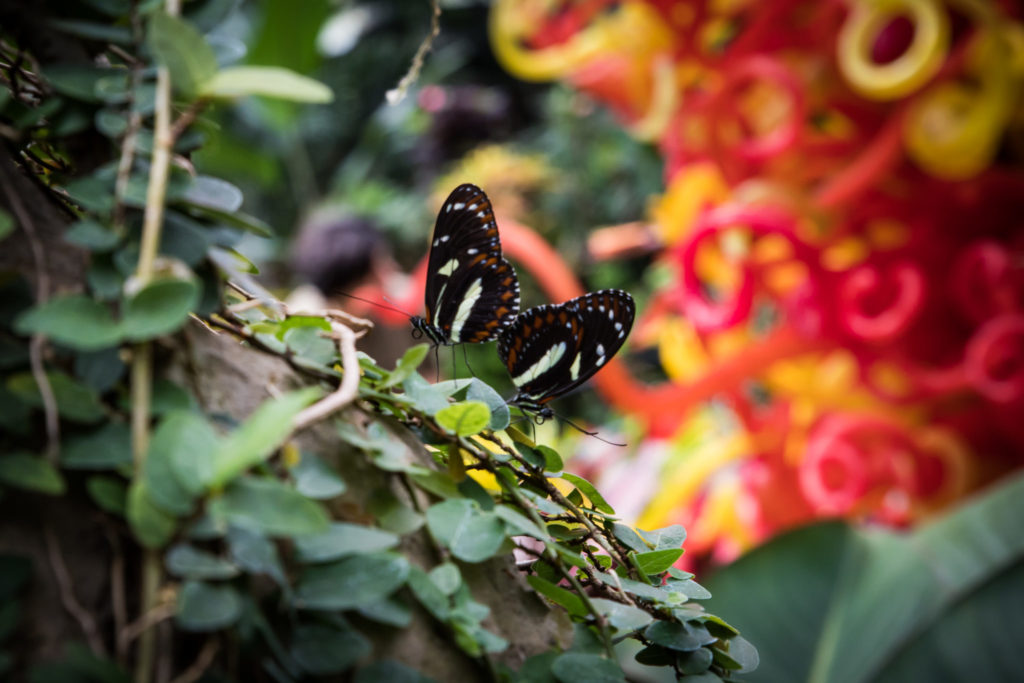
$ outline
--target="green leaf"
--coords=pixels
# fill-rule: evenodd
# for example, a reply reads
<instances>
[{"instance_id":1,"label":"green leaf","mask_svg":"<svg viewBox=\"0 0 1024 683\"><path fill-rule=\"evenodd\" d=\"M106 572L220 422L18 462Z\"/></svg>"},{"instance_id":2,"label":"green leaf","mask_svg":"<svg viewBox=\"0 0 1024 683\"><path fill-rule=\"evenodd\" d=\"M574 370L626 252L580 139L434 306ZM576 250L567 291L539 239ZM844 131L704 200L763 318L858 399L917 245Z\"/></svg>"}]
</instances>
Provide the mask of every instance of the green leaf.
<instances>
[{"instance_id":1,"label":"green leaf","mask_svg":"<svg viewBox=\"0 0 1024 683\"><path fill-rule=\"evenodd\" d=\"M550 536L545 530L538 527L536 523L525 515L511 507L506 505L497 505L494 513L500 518L505 521L510 528L510 533L526 535L548 542L551 540Z\"/></svg>"},{"instance_id":2,"label":"green leaf","mask_svg":"<svg viewBox=\"0 0 1024 683\"><path fill-rule=\"evenodd\" d=\"M716 660L724 660L725 668L741 673L748 673L756 670L759 664L759 654L752 644L739 635L724 641L728 649L715 648L714 656ZM902 677L901 680L909 680L909 677Z\"/></svg>"},{"instance_id":3,"label":"green leaf","mask_svg":"<svg viewBox=\"0 0 1024 683\"><path fill-rule=\"evenodd\" d=\"M674 549L656 550L647 552L637 553L635 557L638 566L640 570L647 574L659 574L665 571L675 563L684 552L681 548Z\"/></svg>"},{"instance_id":4,"label":"green leaf","mask_svg":"<svg viewBox=\"0 0 1024 683\"><path fill-rule=\"evenodd\" d=\"M69 348L85 351L97 350L117 344L121 339L121 331L107 307L91 298L83 295L68 295L53 298L23 313L15 320L14 330L23 335L42 334Z\"/></svg>"},{"instance_id":5,"label":"green leaf","mask_svg":"<svg viewBox=\"0 0 1024 683\"><path fill-rule=\"evenodd\" d=\"M622 633L635 631L650 624L654 618L651 614L641 608L602 598L591 598L591 602L594 606L607 620L612 627Z\"/></svg>"},{"instance_id":6,"label":"green leaf","mask_svg":"<svg viewBox=\"0 0 1024 683\"><path fill-rule=\"evenodd\" d=\"M557 657L552 664L552 672L560 683L625 683L626 679L617 663L599 655L568 652Z\"/></svg>"},{"instance_id":7,"label":"green leaf","mask_svg":"<svg viewBox=\"0 0 1024 683\"><path fill-rule=\"evenodd\" d=\"M686 532L685 528L678 524L651 531L645 531L641 529L636 530L642 538L656 550L673 549L680 548L685 540L686 536Z\"/></svg>"},{"instance_id":8,"label":"green leaf","mask_svg":"<svg viewBox=\"0 0 1024 683\"><path fill-rule=\"evenodd\" d=\"M381 660L370 664L358 671L352 683L438 683L433 679L428 677L411 668L392 660Z\"/></svg>"},{"instance_id":9,"label":"green leaf","mask_svg":"<svg viewBox=\"0 0 1024 683\"><path fill-rule=\"evenodd\" d=\"M348 670L373 650L369 640L359 632L349 628L344 629L317 623L300 623L294 632L290 653L300 667L308 673L319 676L338 674Z\"/></svg>"},{"instance_id":10,"label":"green leaf","mask_svg":"<svg viewBox=\"0 0 1024 683\"><path fill-rule=\"evenodd\" d=\"M352 556L331 564L315 565L304 570L296 585L296 604L302 608L322 610L352 609L380 600L393 593L405 583L411 567L405 557L391 553L375 553Z\"/></svg>"},{"instance_id":11,"label":"green leaf","mask_svg":"<svg viewBox=\"0 0 1024 683\"><path fill-rule=\"evenodd\" d=\"M46 67L43 71L44 76L58 93L79 100L97 103L100 99L96 93L95 88L97 81L111 74L111 69L100 67L88 66L84 64L55 64Z\"/></svg>"},{"instance_id":12,"label":"green leaf","mask_svg":"<svg viewBox=\"0 0 1024 683\"><path fill-rule=\"evenodd\" d=\"M644 633L645 638L655 644L677 651L689 652L714 642L717 638L709 635L706 629L688 624L665 621L657 621L646 629Z\"/></svg>"},{"instance_id":13,"label":"green leaf","mask_svg":"<svg viewBox=\"0 0 1024 683\"><path fill-rule=\"evenodd\" d=\"M126 45L132 43L132 37L130 28L126 26L117 26L106 23L102 23L80 20L58 19L51 19L46 23L64 33L89 40Z\"/></svg>"},{"instance_id":14,"label":"green leaf","mask_svg":"<svg viewBox=\"0 0 1024 683\"><path fill-rule=\"evenodd\" d=\"M485 403L478 401L465 401L450 405L436 413L435 418L439 425L460 436L471 436L487 428L491 418L490 411Z\"/></svg>"},{"instance_id":15,"label":"green leaf","mask_svg":"<svg viewBox=\"0 0 1024 683\"><path fill-rule=\"evenodd\" d=\"M220 440L214 429L202 415L186 411L173 411L162 420L151 438L147 460L147 473L150 468L150 461L160 464L159 468L153 468L153 473L173 479L172 486L182 490L182 495L189 498L197 496L204 491L212 476L213 458ZM170 487L169 494L174 495Z\"/></svg>"},{"instance_id":16,"label":"green leaf","mask_svg":"<svg viewBox=\"0 0 1024 683\"><path fill-rule=\"evenodd\" d=\"M120 238L117 234L97 221L90 219L83 219L72 225L64 234L64 239L69 242L83 247L92 251L103 252L111 250L119 244Z\"/></svg>"},{"instance_id":17,"label":"green leaf","mask_svg":"<svg viewBox=\"0 0 1024 683\"><path fill-rule=\"evenodd\" d=\"M685 653L680 653L677 657L678 666L680 671L691 676L703 673L707 671L713 662L714 657L710 649L702 647L691 652Z\"/></svg>"},{"instance_id":18,"label":"green leaf","mask_svg":"<svg viewBox=\"0 0 1024 683\"><path fill-rule=\"evenodd\" d=\"M290 315L278 325L275 334L279 340L283 340L286 332L293 329L306 328L312 328L329 332L331 328L330 324L325 318L318 316Z\"/></svg>"},{"instance_id":19,"label":"green leaf","mask_svg":"<svg viewBox=\"0 0 1024 683\"><path fill-rule=\"evenodd\" d=\"M639 553L648 552L650 549L645 540L631 527L625 524L619 523L613 524L613 533L616 538L631 549Z\"/></svg>"},{"instance_id":20,"label":"green leaf","mask_svg":"<svg viewBox=\"0 0 1024 683\"><path fill-rule=\"evenodd\" d=\"M581 617L587 614L588 610L579 596L575 593L535 575L527 576L527 581L533 589L553 602L565 608L570 614Z\"/></svg>"},{"instance_id":21,"label":"green leaf","mask_svg":"<svg viewBox=\"0 0 1024 683\"><path fill-rule=\"evenodd\" d=\"M461 572L456 564L449 562L445 562L433 568L428 574L430 579L439 590L444 594L450 596L456 592L462 584Z\"/></svg>"},{"instance_id":22,"label":"green leaf","mask_svg":"<svg viewBox=\"0 0 1024 683\"><path fill-rule=\"evenodd\" d=\"M174 332L181 327L198 304L200 292L199 284L194 278L180 279L167 277L151 281L140 290L127 297L124 304L121 328L124 337L131 341L142 341Z\"/></svg>"},{"instance_id":23,"label":"green leaf","mask_svg":"<svg viewBox=\"0 0 1024 683\"><path fill-rule=\"evenodd\" d=\"M311 498L319 500L325 500L333 498L344 493L347 487L338 474L318 457L311 453L302 453L300 462L290 471L295 480L296 489L305 496Z\"/></svg>"},{"instance_id":24,"label":"green leaf","mask_svg":"<svg viewBox=\"0 0 1024 683\"><path fill-rule=\"evenodd\" d=\"M205 87L217 71L217 62L213 50L200 33L185 21L169 15L162 11L152 13L149 25L148 44L158 62L168 68L174 89L185 98L192 99Z\"/></svg>"},{"instance_id":25,"label":"green leaf","mask_svg":"<svg viewBox=\"0 0 1024 683\"><path fill-rule=\"evenodd\" d=\"M107 476L91 476L86 481L86 488L90 496L99 507L109 513L124 516L126 504L127 486L122 480Z\"/></svg>"},{"instance_id":26,"label":"green leaf","mask_svg":"<svg viewBox=\"0 0 1024 683\"><path fill-rule=\"evenodd\" d=\"M88 424L97 422L106 417L106 412L96 393L92 390L60 371L52 371L46 373L57 404L58 412L61 416L73 421ZM43 403L34 378L30 372L11 375L7 381L7 389L21 401L34 407L41 408Z\"/></svg>"},{"instance_id":27,"label":"green leaf","mask_svg":"<svg viewBox=\"0 0 1024 683\"><path fill-rule=\"evenodd\" d=\"M381 384L381 388L387 388L398 385L412 375L425 359L430 349L429 344L421 343L406 350L403 355L398 361L395 368L390 374L387 380Z\"/></svg>"},{"instance_id":28,"label":"green leaf","mask_svg":"<svg viewBox=\"0 0 1024 683\"><path fill-rule=\"evenodd\" d=\"M172 547L168 552L165 558L165 565L171 574L184 578L202 580L220 580L232 578L239 575L239 568L229 561L207 552L186 544L179 544Z\"/></svg>"},{"instance_id":29,"label":"green leaf","mask_svg":"<svg viewBox=\"0 0 1024 683\"><path fill-rule=\"evenodd\" d=\"M216 519L273 536L297 536L320 533L328 527L328 517L319 505L276 479L266 478L241 477L230 484L221 496L212 500L209 505L210 514Z\"/></svg>"},{"instance_id":30,"label":"green leaf","mask_svg":"<svg viewBox=\"0 0 1024 683\"><path fill-rule=\"evenodd\" d=\"M327 86L315 80L281 67L257 66L237 66L223 69L216 73L202 88L201 95L213 98L231 98L252 95L264 96L298 102L313 103L327 103L333 101L333 93Z\"/></svg>"},{"instance_id":31,"label":"green leaf","mask_svg":"<svg viewBox=\"0 0 1024 683\"><path fill-rule=\"evenodd\" d=\"M242 205L244 198L241 190L232 183L217 177L202 175L197 175L185 190L182 201L193 206L215 210L227 214L235 213Z\"/></svg>"},{"instance_id":32,"label":"green leaf","mask_svg":"<svg viewBox=\"0 0 1024 683\"><path fill-rule=\"evenodd\" d=\"M106 423L97 430L91 433L70 438L64 447L61 456L61 466L68 469L85 469L92 470L113 469L132 463L131 436L127 423L110 421Z\"/></svg>"},{"instance_id":33,"label":"green leaf","mask_svg":"<svg viewBox=\"0 0 1024 683\"><path fill-rule=\"evenodd\" d=\"M438 620L444 622L448 620L451 612L451 602L446 594L432 581L427 573L417 567L413 567L408 577L408 587L416 598L425 609Z\"/></svg>"},{"instance_id":34,"label":"green leaf","mask_svg":"<svg viewBox=\"0 0 1024 683\"><path fill-rule=\"evenodd\" d=\"M229 627L239 619L242 613L242 600L236 590L228 584L212 584L196 581L186 581L178 595L176 621L183 630L198 632L209 632Z\"/></svg>"},{"instance_id":35,"label":"green leaf","mask_svg":"<svg viewBox=\"0 0 1024 683\"><path fill-rule=\"evenodd\" d=\"M498 552L506 536L504 523L493 513L482 511L475 502L461 498L456 498L432 505L426 514L428 528L437 541L450 548L455 557L464 561L473 563L488 559Z\"/></svg>"},{"instance_id":36,"label":"green leaf","mask_svg":"<svg viewBox=\"0 0 1024 683\"><path fill-rule=\"evenodd\" d=\"M269 576L282 586L287 584L275 543L262 534L238 527L229 529L227 536L229 554L232 562L250 573L265 574Z\"/></svg>"},{"instance_id":37,"label":"green leaf","mask_svg":"<svg viewBox=\"0 0 1024 683\"><path fill-rule=\"evenodd\" d=\"M416 372L404 380L402 385L407 397L415 404L417 408L430 416L434 416L438 412L446 408L450 405L448 398L450 394L443 388L428 382Z\"/></svg>"},{"instance_id":38,"label":"green leaf","mask_svg":"<svg viewBox=\"0 0 1024 683\"><path fill-rule=\"evenodd\" d=\"M223 439L213 458L213 472L209 485L215 488L221 487L250 467L268 459L292 432L292 421L297 414L320 395L320 390L314 387L295 391L262 403L243 424Z\"/></svg>"},{"instance_id":39,"label":"green leaf","mask_svg":"<svg viewBox=\"0 0 1024 683\"><path fill-rule=\"evenodd\" d=\"M62 495L66 489L66 485L60 473L48 462L41 457L35 456L25 453L15 453L0 457L0 482L14 487L51 495Z\"/></svg>"},{"instance_id":40,"label":"green leaf","mask_svg":"<svg viewBox=\"0 0 1024 683\"><path fill-rule=\"evenodd\" d=\"M368 619L397 628L406 628L410 625L413 616L411 607L407 601L399 596L391 597L357 608L358 613Z\"/></svg>"},{"instance_id":41,"label":"green leaf","mask_svg":"<svg viewBox=\"0 0 1024 683\"><path fill-rule=\"evenodd\" d=\"M6 210L0 208L0 241L4 240L7 237L13 232L15 225L13 218Z\"/></svg>"},{"instance_id":42,"label":"green leaf","mask_svg":"<svg viewBox=\"0 0 1024 683\"><path fill-rule=\"evenodd\" d=\"M544 470L551 472L560 472L564 468L564 464L560 455L553 449L544 445L538 445L535 450L545 457Z\"/></svg>"},{"instance_id":43,"label":"green leaf","mask_svg":"<svg viewBox=\"0 0 1024 683\"><path fill-rule=\"evenodd\" d=\"M712 597L712 594L705 588L693 580L688 580L676 581L670 580L664 584L664 588L671 593L678 593L689 599L693 599L704 600Z\"/></svg>"},{"instance_id":44,"label":"green leaf","mask_svg":"<svg viewBox=\"0 0 1024 683\"><path fill-rule=\"evenodd\" d=\"M585 479L576 475L569 473L563 473L561 478L565 479L574 485L587 498L596 510L610 514L614 514L614 509L610 506L593 485Z\"/></svg>"},{"instance_id":45,"label":"green leaf","mask_svg":"<svg viewBox=\"0 0 1024 683\"><path fill-rule=\"evenodd\" d=\"M126 516L135 536L144 547L151 548L157 548L166 544L173 536L176 529L176 521L172 516L164 512L153 503L142 481L134 481L128 489Z\"/></svg>"},{"instance_id":46,"label":"green leaf","mask_svg":"<svg viewBox=\"0 0 1024 683\"><path fill-rule=\"evenodd\" d=\"M489 429L497 431L506 428L510 421L510 413L509 408L504 399L491 387L474 376L470 382L466 395L467 400L474 401L480 401L486 404L490 411Z\"/></svg>"},{"instance_id":47,"label":"green leaf","mask_svg":"<svg viewBox=\"0 0 1024 683\"><path fill-rule=\"evenodd\" d=\"M297 558L300 562L315 563L332 561L345 556L356 554L363 554L390 549L398 544L400 539L397 535L383 530L346 522L333 522L327 531L319 534L298 537L295 542Z\"/></svg>"}]
</instances>

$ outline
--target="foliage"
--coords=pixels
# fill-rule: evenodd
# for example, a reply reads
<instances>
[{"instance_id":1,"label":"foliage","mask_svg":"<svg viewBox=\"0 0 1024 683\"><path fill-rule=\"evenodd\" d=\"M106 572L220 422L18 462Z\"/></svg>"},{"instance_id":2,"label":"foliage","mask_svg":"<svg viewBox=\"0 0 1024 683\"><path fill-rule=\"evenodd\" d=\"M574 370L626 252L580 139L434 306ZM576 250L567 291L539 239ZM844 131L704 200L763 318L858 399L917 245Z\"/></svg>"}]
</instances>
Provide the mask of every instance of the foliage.
<instances>
[{"instance_id":1,"label":"foliage","mask_svg":"<svg viewBox=\"0 0 1024 683\"><path fill-rule=\"evenodd\" d=\"M218 642L263 653L240 676L254 676L258 667L275 680L293 681L354 671L355 680L416 680L420 675L389 659L371 661L371 631L408 627L415 604L432 616L455 647L478 661L494 680L625 681L615 645L627 639L639 643L635 666L661 667L670 676L719 681L756 668L757 654L735 629L699 606L709 595L689 574L673 568L686 534L678 525L650 532L623 526L594 485L564 471L561 456L509 426L509 410L495 390L479 380L429 384L417 371L428 349L415 346L390 370L353 348L362 323L341 312L295 316L266 292L247 293L249 263L234 250L243 233L265 234L264 223L241 212L242 191L220 178L190 173L187 155L203 142L203 110L216 102L251 95L324 103L331 94L322 84L278 66L232 65L208 35L219 2L189 3L185 18L166 13L159 3L95 2L55 24L58 30L98 44L99 57L85 64L51 64L4 33L6 81L17 86L0 96L0 114L19 148L15 159L75 221L63 246L90 256L77 294L49 293L40 264L29 274L35 302L14 277L4 283L1 486L37 495L84 497L140 552L141 596L136 622L119 632L117 660L103 658L103 636L87 628L90 650L70 649L66 661L33 666L29 678L125 680L123 640L133 644L136 680L148 680L153 669L153 614L173 613L176 643L192 632L207 638L192 669L216 668ZM203 412L201 399L163 377L152 383L156 355L181 343L181 331L191 317L236 336L240 342L286 360L310 386L267 399L240 425ZM469 566L512 555L524 557L529 586L577 625L572 646L534 655L515 672L493 658L512 645L485 624L491 609L474 597ZM335 519L349 484L329 461L299 449L297 433L322 419L333 425L336 439L393 486L378 489L372 519ZM29 570L22 558L2 556L0 643L15 631ZM5 195L14 211L12 239L36 240L20 200ZM75 136L100 136L103 159L81 159ZM432 545L437 562L423 567L409 558L416 543ZM0 672L28 666L11 647L0 655Z\"/></svg>"},{"instance_id":2,"label":"foliage","mask_svg":"<svg viewBox=\"0 0 1024 683\"><path fill-rule=\"evenodd\" d=\"M1024 480L1019 474L1003 481L989 493L941 519L904 534L882 529L856 529L839 522L822 523L785 534L758 548L714 576L709 583L716 595L711 605L729 614L760 647L763 664L749 681L874 681L1013 680L1017 677L1015 651L1023 632L1015 615L1023 598L1024 548L1017 523ZM740 589L750 590L760 585L771 599L752 601L738 599Z\"/></svg>"}]
</instances>

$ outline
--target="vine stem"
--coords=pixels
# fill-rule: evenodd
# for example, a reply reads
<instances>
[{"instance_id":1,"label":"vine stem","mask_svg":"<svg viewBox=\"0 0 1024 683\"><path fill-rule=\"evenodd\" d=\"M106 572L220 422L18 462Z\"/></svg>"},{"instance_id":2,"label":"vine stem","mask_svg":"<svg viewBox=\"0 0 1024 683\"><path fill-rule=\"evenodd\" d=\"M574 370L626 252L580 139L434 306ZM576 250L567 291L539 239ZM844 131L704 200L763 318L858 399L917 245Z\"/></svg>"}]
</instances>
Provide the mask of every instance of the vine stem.
<instances>
[{"instance_id":1,"label":"vine stem","mask_svg":"<svg viewBox=\"0 0 1024 683\"><path fill-rule=\"evenodd\" d=\"M155 100L154 123L154 140L143 222L139 257L134 284L140 288L145 286L153 277L164 213L172 150L174 141L171 125L171 78L167 66L158 66ZM135 483L141 481L149 441L152 383L152 347L148 341L136 346L132 359L131 380L131 426ZM156 549L146 549L142 564L140 612L146 615L157 606L161 575L160 556ZM152 677L157 633L151 628L146 628L139 636L134 674L135 683L149 683ZM172 16L180 14L180 0L166 0L165 7L167 13Z\"/></svg>"}]
</instances>

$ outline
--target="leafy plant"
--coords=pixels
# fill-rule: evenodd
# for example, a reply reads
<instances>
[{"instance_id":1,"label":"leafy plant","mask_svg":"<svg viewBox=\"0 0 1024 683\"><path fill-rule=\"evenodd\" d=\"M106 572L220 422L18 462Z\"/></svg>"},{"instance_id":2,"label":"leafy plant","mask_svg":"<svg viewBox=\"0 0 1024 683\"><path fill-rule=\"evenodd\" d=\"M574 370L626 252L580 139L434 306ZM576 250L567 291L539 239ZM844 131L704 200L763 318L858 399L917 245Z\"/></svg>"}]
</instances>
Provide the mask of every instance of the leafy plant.
<instances>
[{"instance_id":1,"label":"leafy plant","mask_svg":"<svg viewBox=\"0 0 1024 683\"><path fill-rule=\"evenodd\" d=\"M44 535L65 608L78 620L90 649L72 650L61 664L22 663L11 649L0 656L0 672L33 665L31 677L124 680L130 663L137 681L150 681L158 657L195 679L216 668L220 649L260 653L237 674L243 681L259 669L278 681L354 672L354 680L416 680L420 675L373 648L378 630L412 628L418 615L427 615L482 674L493 680L625 681L617 643L638 642L635 666L663 667L669 675L717 681L756 667L756 653L734 628L699 606L709 593L673 565L682 553L683 528L636 531L622 524L592 483L562 470L562 457L509 425L509 410L495 390L478 380L430 384L416 372L428 348L412 347L391 370L354 348L367 324L340 311L295 315L248 278L249 263L233 249L243 232L266 233L263 223L240 212L242 193L224 180L190 173L187 154L201 143L202 111L215 102L254 94L299 102L327 102L331 92L320 83L277 66L224 66L201 26L214 3L194 3L185 19L155 3L90 2L84 17L63 18L54 29L101 45L95 59L79 64L47 64L13 33L3 35L5 81L13 86L0 97L0 111L16 151L0 237L88 267L61 273L39 260L22 269L35 300L15 277L4 281L0 485L67 502L82 501L108 521L120 560L138 555L140 597L127 624L123 584L110 586L115 635L77 602L58 536L46 520ZM535 594L574 623L572 641L520 660L480 594L480 571L492 582L506 581L514 555ZM225 345L219 353L246 358L243 393L267 385L253 357L282 359L293 373L273 386L275 395L233 419L219 412L190 353L214 340ZM19 618L27 571L21 559L2 557L6 606L0 613L0 642L6 642ZM200 642L194 662L177 662L155 636L155 623L172 617L174 643ZM73 219L70 227L29 207L18 192L30 187ZM91 134L109 141L99 159L78 158L71 137ZM73 293L55 293L50 283L59 276Z\"/></svg>"}]
</instances>

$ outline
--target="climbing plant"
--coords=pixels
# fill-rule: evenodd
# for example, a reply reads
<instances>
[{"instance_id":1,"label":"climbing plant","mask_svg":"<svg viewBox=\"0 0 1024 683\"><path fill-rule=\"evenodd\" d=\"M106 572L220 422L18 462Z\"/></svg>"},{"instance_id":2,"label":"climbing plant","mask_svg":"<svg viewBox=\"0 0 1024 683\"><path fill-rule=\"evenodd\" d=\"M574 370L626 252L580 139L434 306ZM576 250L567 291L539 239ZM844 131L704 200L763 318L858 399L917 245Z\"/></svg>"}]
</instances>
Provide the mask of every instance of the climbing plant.
<instances>
[{"instance_id":1,"label":"climbing plant","mask_svg":"<svg viewBox=\"0 0 1024 683\"><path fill-rule=\"evenodd\" d=\"M60 600L87 644L65 647L62 659L42 662L18 639L35 585L50 575L4 543L0 557L0 674L26 674L33 680L159 680L299 680L349 674L357 681L423 680L440 670L416 672L396 635L423 616L481 680L617 681L633 674L724 681L757 666L757 652L734 628L699 605L710 593L673 565L683 552L683 527L643 530L623 524L592 483L565 471L559 454L510 425L510 410L495 390L476 378L429 383L417 371L430 349L415 345L390 369L355 348L370 323L338 310L294 311L257 285L250 262L235 249L242 234L271 232L258 218L241 213L242 193L223 179L195 174L188 155L217 133L203 112L214 104L254 95L314 104L331 99L329 88L279 66L234 65L240 55L205 37L231 3L176 3L93 0L39 26L26 20L0 29L0 129L5 145L0 236L3 300L0 340L0 482L6 529L29 528L42 539ZM43 497L52 498L54 515L85 509L103 521L111 549L110 579L97 604L84 603L51 515L38 522L18 513ZM549 641L516 642L495 614L509 611L482 586L489 581L509 603L524 600L521 584L529 587L534 610L516 616L558 615ZM241 356L242 386L254 408L240 416L208 389L220 381L216 353L224 365ZM264 377L257 356L288 364L285 376ZM214 348L214 364L201 366L195 349Z\"/></svg>"}]
</instances>

